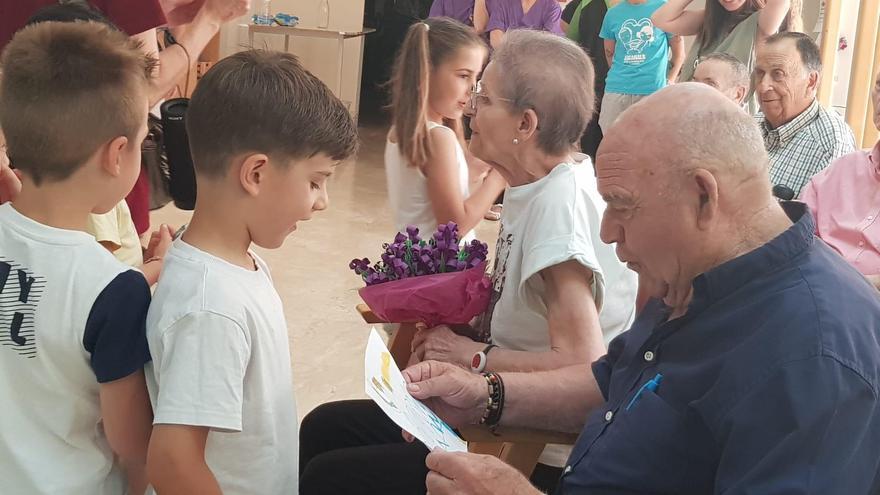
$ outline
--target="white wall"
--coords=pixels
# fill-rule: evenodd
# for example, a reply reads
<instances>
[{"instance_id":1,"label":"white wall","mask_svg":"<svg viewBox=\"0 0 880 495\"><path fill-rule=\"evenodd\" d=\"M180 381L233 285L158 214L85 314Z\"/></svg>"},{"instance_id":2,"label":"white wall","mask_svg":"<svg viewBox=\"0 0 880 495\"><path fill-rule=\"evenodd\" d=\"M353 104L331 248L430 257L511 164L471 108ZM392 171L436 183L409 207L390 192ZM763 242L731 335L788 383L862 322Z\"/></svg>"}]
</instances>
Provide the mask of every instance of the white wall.
<instances>
[{"instance_id":1,"label":"white wall","mask_svg":"<svg viewBox=\"0 0 880 495\"><path fill-rule=\"evenodd\" d=\"M296 54L307 68L334 90L337 86L336 78L337 44L336 40L324 39L312 39L301 37L290 37L290 52ZM343 65L342 94L338 95L343 101L350 102L352 112L356 115L358 110L355 104L359 91L358 73L360 69L360 52L364 38L354 38L345 41ZM362 29L364 0L329 0L330 10L329 30L358 31ZM273 0L271 5L272 13L281 12L298 16L302 27L317 27L321 0ZM248 45L248 36L245 24L250 22L250 15L224 27L221 33L221 57L243 50ZM284 36L258 34L254 40L255 47L284 50ZM253 9L256 11L262 3L262 0L253 0Z\"/></svg>"},{"instance_id":2,"label":"white wall","mask_svg":"<svg viewBox=\"0 0 880 495\"><path fill-rule=\"evenodd\" d=\"M850 80L853 53L860 0L837 0L842 2L841 9L841 14L838 37L845 37L848 43L848 48L838 51L833 74L832 105L842 111L846 105Z\"/></svg>"},{"instance_id":3,"label":"white wall","mask_svg":"<svg viewBox=\"0 0 880 495\"><path fill-rule=\"evenodd\" d=\"M851 71L856 29L860 0L834 0L841 2L841 11L838 38L842 37L846 38L848 46L842 50L838 49L832 75L832 86L831 105L844 115L847 100ZM821 31L824 21L824 5L827 0L806 0L804 7L804 27L806 32L816 36L817 41L821 42ZM826 66L825 70L829 70Z\"/></svg>"}]
</instances>

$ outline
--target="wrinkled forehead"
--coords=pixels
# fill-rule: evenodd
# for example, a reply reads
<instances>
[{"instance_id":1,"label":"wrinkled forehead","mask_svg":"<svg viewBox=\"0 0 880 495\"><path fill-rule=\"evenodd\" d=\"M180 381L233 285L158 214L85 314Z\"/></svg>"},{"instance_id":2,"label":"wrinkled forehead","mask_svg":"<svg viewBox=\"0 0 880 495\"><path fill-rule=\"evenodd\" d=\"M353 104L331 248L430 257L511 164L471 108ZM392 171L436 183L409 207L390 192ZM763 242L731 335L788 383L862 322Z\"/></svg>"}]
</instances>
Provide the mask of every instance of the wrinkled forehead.
<instances>
[{"instance_id":1,"label":"wrinkled forehead","mask_svg":"<svg viewBox=\"0 0 880 495\"><path fill-rule=\"evenodd\" d=\"M801 57L793 41L787 40L782 40L769 44L763 44L757 51L756 66L766 71L778 68L787 69L802 67Z\"/></svg>"},{"instance_id":2,"label":"wrinkled forehead","mask_svg":"<svg viewBox=\"0 0 880 495\"><path fill-rule=\"evenodd\" d=\"M642 178L649 173L646 166L646 162L639 147L626 136L622 137L616 136L612 133L604 139L598 151L595 165L598 190L605 200L611 204L615 201L625 202L634 198L642 187Z\"/></svg>"},{"instance_id":3,"label":"wrinkled forehead","mask_svg":"<svg viewBox=\"0 0 880 495\"><path fill-rule=\"evenodd\" d=\"M714 60L706 60L708 61L701 62L694 71L694 79L709 79L720 80L729 78L732 71L729 65L720 61Z\"/></svg>"},{"instance_id":4,"label":"wrinkled forehead","mask_svg":"<svg viewBox=\"0 0 880 495\"><path fill-rule=\"evenodd\" d=\"M624 191L635 197L643 197L667 185L669 178L667 172L674 166L668 161L676 159L676 143L681 141L671 128L675 119L657 117L656 112L671 112L673 105L660 104L655 101L648 105L640 103L638 108L631 108L610 130L604 138L597 152L595 167L599 192L604 196L615 196Z\"/></svg>"}]
</instances>

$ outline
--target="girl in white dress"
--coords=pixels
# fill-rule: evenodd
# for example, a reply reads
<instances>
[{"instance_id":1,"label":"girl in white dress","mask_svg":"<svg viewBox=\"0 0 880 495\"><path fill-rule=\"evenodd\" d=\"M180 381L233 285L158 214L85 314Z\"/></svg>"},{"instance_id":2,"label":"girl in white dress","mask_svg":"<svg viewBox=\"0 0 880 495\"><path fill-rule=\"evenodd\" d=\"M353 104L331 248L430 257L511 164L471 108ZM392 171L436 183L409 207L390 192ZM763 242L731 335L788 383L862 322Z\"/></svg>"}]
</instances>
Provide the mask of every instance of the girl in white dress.
<instances>
[{"instance_id":1,"label":"girl in white dress","mask_svg":"<svg viewBox=\"0 0 880 495\"><path fill-rule=\"evenodd\" d=\"M483 41L467 26L448 18L433 18L411 27L402 46L394 70L392 85L393 126L389 132L385 152L385 164L389 198L396 230L401 231L411 224L418 227L424 238L430 236L438 225L452 221L458 224L463 238L476 226L507 184L502 176L464 150L461 120L487 55L487 49ZM471 168L481 176L472 192L468 186Z\"/></svg>"}]
</instances>

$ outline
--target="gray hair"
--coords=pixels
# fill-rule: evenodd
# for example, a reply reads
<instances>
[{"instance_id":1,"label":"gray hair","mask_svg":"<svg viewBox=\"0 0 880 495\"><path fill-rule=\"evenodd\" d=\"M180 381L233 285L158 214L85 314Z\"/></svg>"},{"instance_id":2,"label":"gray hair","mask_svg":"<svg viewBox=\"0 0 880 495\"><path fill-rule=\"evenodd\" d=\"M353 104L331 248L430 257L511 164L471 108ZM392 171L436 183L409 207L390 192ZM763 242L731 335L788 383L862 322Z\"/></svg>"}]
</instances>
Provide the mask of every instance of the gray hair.
<instances>
[{"instance_id":1,"label":"gray hair","mask_svg":"<svg viewBox=\"0 0 880 495\"><path fill-rule=\"evenodd\" d=\"M549 154L567 153L580 138L589 121L593 118L595 108L594 71L589 58L580 46L565 38L551 33L527 30L515 30L507 33L501 46L495 51L492 60L501 75L499 93L512 101L512 106L518 111L533 109L538 116L540 129L537 133L537 142L541 150Z\"/></svg>"},{"instance_id":2,"label":"gray hair","mask_svg":"<svg viewBox=\"0 0 880 495\"><path fill-rule=\"evenodd\" d=\"M705 56L700 57L699 64L711 61L716 61L727 65L731 71L732 77L732 83L737 86L741 86L749 88L751 83L749 71L746 65L734 56L723 52L715 52Z\"/></svg>"}]
</instances>

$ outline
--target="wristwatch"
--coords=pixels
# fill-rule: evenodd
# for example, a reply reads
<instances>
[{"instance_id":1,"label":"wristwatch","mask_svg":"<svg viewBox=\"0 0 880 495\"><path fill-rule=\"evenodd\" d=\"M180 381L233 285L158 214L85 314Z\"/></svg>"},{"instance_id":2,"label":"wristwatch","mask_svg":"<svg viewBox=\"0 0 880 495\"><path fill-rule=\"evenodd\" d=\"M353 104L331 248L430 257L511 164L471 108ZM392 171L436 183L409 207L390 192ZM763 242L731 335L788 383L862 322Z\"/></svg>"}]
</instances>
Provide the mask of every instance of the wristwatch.
<instances>
[{"instance_id":1,"label":"wristwatch","mask_svg":"<svg viewBox=\"0 0 880 495\"><path fill-rule=\"evenodd\" d=\"M476 373L480 373L484 371L487 365L487 356L490 351L494 348L499 346L493 344L489 344L485 349L474 354L472 360L471 367L472 371Z\"/></svg>"}]
</instances>

